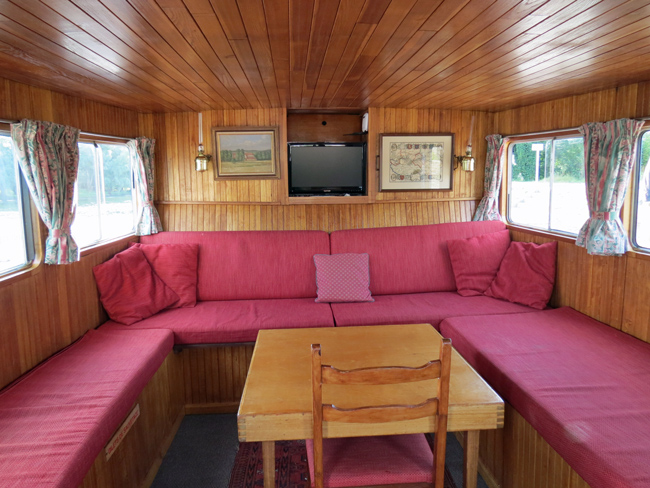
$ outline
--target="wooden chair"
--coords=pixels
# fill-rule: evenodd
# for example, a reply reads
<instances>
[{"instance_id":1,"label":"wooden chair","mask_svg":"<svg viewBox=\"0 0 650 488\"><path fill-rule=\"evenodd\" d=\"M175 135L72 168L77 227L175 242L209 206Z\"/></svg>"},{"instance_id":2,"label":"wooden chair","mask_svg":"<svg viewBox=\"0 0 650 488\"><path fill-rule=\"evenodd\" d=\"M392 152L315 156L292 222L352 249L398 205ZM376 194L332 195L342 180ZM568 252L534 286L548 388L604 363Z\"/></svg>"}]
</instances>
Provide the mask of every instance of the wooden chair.
<instances>
[{"instance_id":1,"label":"wooden chair","mask_svg":"<svg viewBox=\"0 0 650 488\"><path fill-rule=\"evenodd\" d=\"M401 367L382 367L341 370L329 365L322 365L320 344L311 344L313 408L313 440L306 441L313 487L328 488L375 486L384 488L408 485L410 486L443 488L446 447L447 423L451 353L451 339L443 339L440 350L440 358L417 368ZM323 404L322 385L387 385L420 381L439 378L437 392L424 402L419 404L369 406L360 399L359 403L349 408L339 408L330 404ZM432 453L424 434L417 434L365 437L351 437L323 439L323 422L379 423L422 418L432 416L436 431L434 448Z\"/></svg>"}]
</instances>

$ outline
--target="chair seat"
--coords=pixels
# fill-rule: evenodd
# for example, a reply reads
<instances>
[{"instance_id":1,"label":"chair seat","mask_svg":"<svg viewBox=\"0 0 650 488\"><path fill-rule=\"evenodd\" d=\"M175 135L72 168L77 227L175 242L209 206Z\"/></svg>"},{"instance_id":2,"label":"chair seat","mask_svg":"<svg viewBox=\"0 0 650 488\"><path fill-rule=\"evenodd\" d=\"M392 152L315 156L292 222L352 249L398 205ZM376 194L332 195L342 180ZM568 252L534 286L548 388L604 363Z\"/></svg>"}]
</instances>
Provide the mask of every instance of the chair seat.
<instances>
[{"instance_id":1,"label":"chair seat","mask_svg":"<svg viewBox=\"0 0 650 488\"><path fill-rule=\"evenodd\" d=\"M367 437L335 438L323 439L323 458L324 488L358 487L404 483L432 483L433 475L433 454L424 434ZM306 443L310 476L313 485L314 475L313 442L307 439Z\"/></svg>"}]
</instances>

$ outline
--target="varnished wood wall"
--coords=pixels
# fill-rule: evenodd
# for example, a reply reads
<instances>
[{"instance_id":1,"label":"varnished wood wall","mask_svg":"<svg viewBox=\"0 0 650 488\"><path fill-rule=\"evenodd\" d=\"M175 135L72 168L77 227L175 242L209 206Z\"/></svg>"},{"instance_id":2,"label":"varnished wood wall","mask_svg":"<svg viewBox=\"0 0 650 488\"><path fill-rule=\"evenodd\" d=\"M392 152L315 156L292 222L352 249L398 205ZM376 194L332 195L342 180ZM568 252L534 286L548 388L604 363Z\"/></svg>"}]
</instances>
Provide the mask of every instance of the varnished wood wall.
<instances>
[{"instance_id":1,"label":"varnished wood wall","mask_svg":"<svg viewBox=\"0 0 650 488\"><path fill-rule=\"evenodd\" d=\"M83 256L80 262L62 266L40 265L34 270L18 278L0 280L0 388L78 338L107 319L99 303L92 271L93 266L106 260L127 246L125 242L105 247ZM88 132L128 137L137 136L139 128L137 113L0 79L0 118L12 120L27 118L51 121L74 126ZM40 241L44 243L47 231L41 226Z\"/></svg>"},{"instance_id":2,"label":"varnished wood wall","mask_svg":"<svg viewBox=\"0 0 650 488\"><path fill-rule=\"evenodd\" d=\"M555 306L569 306L645 341L650 343L650 256L630 252L621 257L601 257L588 255L585 249L575 246L574 242L559 242L557 280L551 304ZM623 117L641 117L650 115L650 83L640 83L620 88L560 99L495 114L495 132L506 135L576 127L586 122L605 121ZM512 237L516 240L544 242L550 239L515 230Z\"/></svg>"},{"instance_id":3,"label":"varnished wood wall","mask_svg":"<svg viewBox=\"0 0 650 488\"><path fill-rule=\"evenodd\" d=\"M328 231L348 228L411 225L470 220L483 191L483 172L486 147L484 138L492 129L492 115L487 113L452 110L417 110L370 108L369 113L368 155L369 196L349 204L341 199L315 203L288 198L286 148L287 136L286 111L282 109L205 112L203 133L206 150L214 155L213 142L210 137L210 127L257 126L279 126L281 178L273 180L215 180L213 165L204 173L195 173L193 166L198 140L198 115L194 113L144 115L140 117L140 132L156 139L156 200L165 230L213 230L320 229ZM424 133L451 132L456 134L456 152L461 155L467 142L472 115L475 119L473 143L477 162L476 172L466 173L459 169L454 172L453 191L377 192L378 173L376 167L379 133Z\"/></svg>"}]
</instances>

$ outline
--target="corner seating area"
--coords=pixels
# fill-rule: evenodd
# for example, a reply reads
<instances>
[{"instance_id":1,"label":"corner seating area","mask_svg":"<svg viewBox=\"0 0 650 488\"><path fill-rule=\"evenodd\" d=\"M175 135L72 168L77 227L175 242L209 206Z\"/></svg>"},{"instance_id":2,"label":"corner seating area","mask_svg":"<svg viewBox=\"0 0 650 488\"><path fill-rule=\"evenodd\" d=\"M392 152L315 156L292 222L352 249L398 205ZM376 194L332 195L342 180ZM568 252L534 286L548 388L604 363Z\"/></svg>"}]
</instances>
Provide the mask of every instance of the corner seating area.
<instances>
[{"instance_id":1,"label":"corner seating area","mask_svg":"<svg viewBox=\"0 0 650 488\"><path fill-rule=\"evenodd\" d=\"M546 440L592 488L650 486L650 468L643 462L650 450L650 433L647 426L650 370L650 346L570 309L542 310L483 295L461 296L458 292L447 242L501 232L506 228L502 222L469 222L423 226L335 231L331 234L319 231L165 232L141 238L142 248L151 245L191 244L198 250L194 305L166 309L129 326L110 320L0 392L0 431L12 433L0 437L1 486L139 486L131 479L99 479L97 464L106 463L102 449L133 406L153 387L171 402L179 402L165 378L155 384L157 376L174 375L174 346L253 343L259 329L414 323L429 323L436 327L477 370ZM317 303L314 254L369 253L370 288L375 302L347 303ZM127 457L120 449L147 450L147 466L137 468L142 481L165 442L164 434L148 436L146 445L120 447L110 462L124 462ZM167 432L173 432L174 414L162 405L141 414L149 429L156 430L156 417L166 417Z\"/></svg>"}]
</instances>

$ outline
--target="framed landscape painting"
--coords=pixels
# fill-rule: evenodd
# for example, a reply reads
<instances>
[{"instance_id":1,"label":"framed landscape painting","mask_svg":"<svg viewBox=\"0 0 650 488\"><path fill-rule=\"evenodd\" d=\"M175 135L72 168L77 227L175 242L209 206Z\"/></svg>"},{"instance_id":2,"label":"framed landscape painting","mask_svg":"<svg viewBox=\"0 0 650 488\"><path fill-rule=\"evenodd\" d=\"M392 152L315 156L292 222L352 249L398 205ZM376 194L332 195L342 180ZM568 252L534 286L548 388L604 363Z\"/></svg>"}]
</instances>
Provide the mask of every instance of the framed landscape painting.
<instances>
[{"instance_id":1,"label":"framed landscape painting","mask_svg":"<svg viewBox=\"0 0 650 488\"><path fill-rule=\"evenodd\" d=\"M438 133L436 134L380 134L380 191L421 190L452 190L453 158L453 133Z\"/></svg>"},{"instance_id":2,"label":"framed landscape painting","mask_svg":"<svg viewBox=\"0 0 650 488\"><path fill-rule=\"evenodd\" d=\"M266 178L279 178L279 164L277 158L278 131L277 127L244 127L240 128L213 128L214 146L216 151L215 166L216 164L215 178L257 179Z\"/></svg>"}]
</instances>

